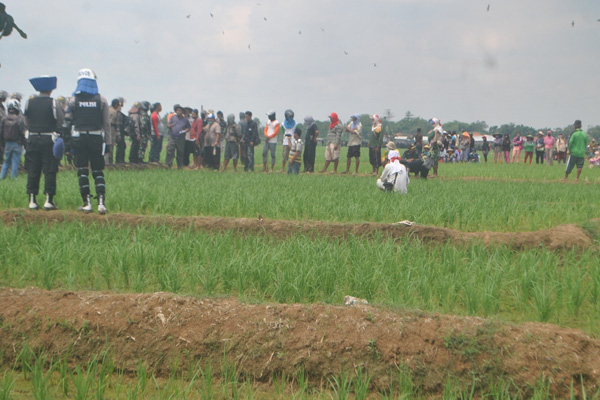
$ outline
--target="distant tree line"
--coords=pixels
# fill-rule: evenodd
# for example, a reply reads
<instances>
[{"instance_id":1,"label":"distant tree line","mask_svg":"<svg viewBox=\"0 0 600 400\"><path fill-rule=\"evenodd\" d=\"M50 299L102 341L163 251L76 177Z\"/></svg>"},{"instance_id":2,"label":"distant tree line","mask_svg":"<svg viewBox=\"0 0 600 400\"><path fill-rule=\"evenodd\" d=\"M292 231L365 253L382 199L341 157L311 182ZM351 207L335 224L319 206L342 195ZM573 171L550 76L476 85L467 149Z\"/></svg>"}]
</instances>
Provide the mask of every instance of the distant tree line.
<instances>
[{"instance_id":1,"label":"distant tree line","mask_svg":"<svg viewBox=\"0 0 600 400\"><path fill-rule=\"evenodd\" d=\"M554 128L546 127L536 128L519 124L512 123L503 124L499 126L489 126L485 121L465 122L453 120L455 121L442 121L444 130L449 132L454 131L459 132L465 129L469 132L477 132L481 134L491 135L497 133L503 134L508 133L511 138L515 136L518 131L523 136L531 135L535 136L540 131L545 133L550 129L555 137L562 132L568 137L573 131L572 125ZM415 116L408 110L401 120L394 120L394 115L388 108L380 116L382 120L384 132L390 137L397 133L404 135L411 136L415 134L420 127L424 136L432 128L427 119ZM371 130L371 116L367 114L361 114L361 121L363 128L363 141L368 141ZM583 130L591 137L600 142L600 125L590 126ZM329 121L316 121L320 133L319 137L324 139L329 128ZM344 118L340 115L340 120L345 124L349 123L349 118ZM348 135L346 132L342 139L347 140ZM297 119L299 123L304 122ZM303 128L302 124L298 125Z\"/></svg>"}]
</instances>

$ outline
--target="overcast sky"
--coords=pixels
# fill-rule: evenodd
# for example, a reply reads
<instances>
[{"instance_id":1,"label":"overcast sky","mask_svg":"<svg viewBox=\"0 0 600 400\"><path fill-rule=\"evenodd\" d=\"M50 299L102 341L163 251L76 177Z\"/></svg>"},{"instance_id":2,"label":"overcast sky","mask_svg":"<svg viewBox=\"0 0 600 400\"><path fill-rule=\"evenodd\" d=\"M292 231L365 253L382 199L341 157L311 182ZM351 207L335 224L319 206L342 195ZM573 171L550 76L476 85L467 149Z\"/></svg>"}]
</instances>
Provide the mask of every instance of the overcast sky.
<instances>
[{"instance_id":1,"label":"overcast sky","mask_svg":"<svg viewBox=\"0 0 600 400\"><path fill-rule=\"evenodd\" d=\"M398 121L408 111L422 118L438 117L443 121L486 121L490 126L513 122L539 128L564 127L581 118L584 127L600 123L600 0L277 0L165 1L151 0L2 0L18 25L30 36L25 41L16 32L0 41L0 89L20 92L27 96L34 92L27 79L45 74L58 76L58 88L53 95L70 95L75 88L78 69L89 67L97 73L100 92L109 100L120 95L126 99L125 110L136 100L161 101L166 112L176 103L196 108L219 109L227 113L250 110L264 122L267 110L274 109L281 120L285 109L294 109L298 122L308 114L322 121L334 110L344 122L354 113L382 114L390 108Z\"/></svg>"}]
</instances>

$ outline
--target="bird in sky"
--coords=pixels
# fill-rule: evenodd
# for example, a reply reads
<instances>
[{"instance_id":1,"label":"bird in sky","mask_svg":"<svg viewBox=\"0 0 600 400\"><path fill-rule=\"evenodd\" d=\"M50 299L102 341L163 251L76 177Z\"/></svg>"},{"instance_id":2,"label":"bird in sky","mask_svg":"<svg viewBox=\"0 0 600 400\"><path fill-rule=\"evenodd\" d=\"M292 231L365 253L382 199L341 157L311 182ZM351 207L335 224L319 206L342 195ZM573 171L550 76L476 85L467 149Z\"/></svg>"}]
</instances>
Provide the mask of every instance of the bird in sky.
<instances>
[{"instance_id":1,"label":"bird in sky","mask_svg":"<svg viewBox=\"0 0 600 400\"><path fill-rule=\"evenodd\" d=\"M300 36L302 33L300 29L298 33Z\"/></svg>"},{"instance_id":2,"label":"bird in sky","mask_svg":"<svg viewBox=\"0 0 600 400\"><path fill-rule=\"evenodd\" d=\"M325 32L324 28L321 28L322 32ZM600 21L600 20L599 19L599 21Z\"/></svg>"},{"instance_id":3,"label":"bird in sky","mask_svg":"<svg viewBox=\"0 0 600 400\"><path fill-rule=\"evenodd\" d=\"M488 13L490 9L490 4L488 4L487 9Z\"/></svg>"},{"instance_id":4,"label":"bird in sky","mask_svg":"<svg viewBox=\"0 0 600 400\"><path fill-rule=\"evenodd\" d=\"M571 24L572 26L573 28L575 23L574 21L574 19Z\"/></svg>"},{"instance_id":5,"label":"bird in sky","mask_svg":"<svg viewBox=\"0 0 600 400\"><path fill-rule=\"evenodd\" d=\"M343 54L348 55L348 52L346 51L343 52L345 53Z\"/></svg>"},{"instance_id":6,"label":"bird in sky","mask_svg":"<svg viewBox=\"0 0 600 400\"><path fill-rule=\"evenodd\" d=\"M264 17L264 21L267 21L267 19L268 18Z\"/></svg>"},{"instance_id":7,"label":"bird in sky","mask_svg":"<svg viewBox=\"0 0 600 400\"><path fill-rule=\"evenodd\" d=\"M374 67L377 67L377 65L378 64L374 63Z\"/></svg>"},{"instance_id":8,"label":"bird in sky","mask_svg":"<svg viewBox=\"0 0 600 400\"><path fill-rule=\"evenodd\" d=\"M211 12L210 14L211 18L214 18L214 16Z\"/></svg>"},{"instance_id":9,"label":"bird in sky","mask_svg":"<svg viewBox=\"0 0 600 400\"><path fill-rule=\"evenodd\" d=\"M251 45L249 43L248 47L249 51L251 49Z\"/></svg>"},{"instance_id":10,"label":"bird in sky","mask_svg":"<svg viewBox=\"0 0 600 400\"><path fill-rule=\"evenodd\" d=\"M185 17L189 19L191 16L191 14L189 14Z\"/></svg>"}]
</instances>

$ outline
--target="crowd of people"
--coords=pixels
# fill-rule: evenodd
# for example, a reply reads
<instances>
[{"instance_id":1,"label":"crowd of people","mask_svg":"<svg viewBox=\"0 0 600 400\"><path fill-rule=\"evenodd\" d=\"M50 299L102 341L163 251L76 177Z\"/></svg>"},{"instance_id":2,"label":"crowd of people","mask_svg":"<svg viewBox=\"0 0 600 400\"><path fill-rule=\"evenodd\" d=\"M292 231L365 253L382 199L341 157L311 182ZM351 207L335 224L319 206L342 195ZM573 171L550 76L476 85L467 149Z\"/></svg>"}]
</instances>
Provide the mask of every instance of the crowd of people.
<instances>
[{"instance_id":1,"label":"crowd of people","mask_svg":"<svg viewBox=\"0 0 600 400\"><path fill-rule=\"evenodd\" d=\"M16 178L23 148L26 147L25 166L28 174L27 187L30 210L38 209L37 198L42 172L45 177L45 210L57 209L54 199L58 166L62 160L76 167L83 205L79 209L84 212L93 212L89 176L91 167L99 213L106 213L104 168L108 164L125 164L127 141L130 145L128 163L133 164L160 163L165 138L167 139L164 165L168 167L225 171L231 162L233 171L237 171L240 160L246 172L254 171L255 148L264 141L262 152L262 172L274 172L277 158L277 146L282 135L281 173L298 174L303 163L305 173L315 172L315 159L319 130L311 115L304 118L304 137L292 110L285 110L283 123L278 122L275 111L266 112L267 121L261 133L251 111L241 112L237 121L234 114L224 115L222 111L200 110L178 104L163 118L161 102L136 101L125 115L123 98L114 98L110 104L98 91L96 75L91 69L81 69L79 73L76 90L70 98L52 98L51 93L56 87L57 77L39 77L29 80L39 95L30 97L21 111L21 96L0 91L0 144L5 158L0 175L3 180L11 169L11 178ZM390 141L385 146L381 118L376 114L371 116L371 130L368 141L369 161L375 176L383 166L383 172L376 185L383 190L406 193L410 174L423 179L437 176L439 162L480 162L473 135L465 130L459 134L444 131L439 118L432 118L426 145L423 134L419 128L412 144L401 156L394 143ZM575 166L579 180L587 145L587 136L581 129L581 121L575 121L575 131L568 140L562 133L555 139L549 130L545 136L541 131L535 140L530 134L524 139L518 131L512 141L508 135L495 135L491 144L484 135L481 147L485 163L490 152L494 150L494 163L520 163L522 149L525 154L524 163L530 166L535 152L537 163L567 163L565 180ZM325 163L320 172L325 174L333 163L332 173L337 173L342 145L342 135L348 134L345 174L359 174L363 130L359 114L352 115L349 124L343 124L336 112L330 114L328 130L325 139Z\"/></svg>"},{"instance_id":2,"label":"crowd of people","mask_svg":"<svg viewBox=\"0 0 600 400\"><path fill-rule=\"evenodd\" d=\"M566 165L566 178L576 165L578 170L577 180L581 172L579 165L583 165L582 161L586 155L590 158L590 165L600 165L600 149L594 140L588 142L588 137L582 129L580 120L576 120L573 126L574 130L568 139L562 132L556 137L552 136L552 131L548 130L545 135L542 131L537 132L537 137L530 135L523 137L518 131L512 140L508 134L494 134L492 144L488 141L487 136L482 136L481 149L485 163L487 163L489 154L493 151L493 162L500 164L521 163L521 153L524 153L523 165L531 165L535 154L536 164L547 164L552 166L555 162ZM473 134L463 130L459 136L454 132L442 132L440 161L453 163L460 162L481 162ZM415 137L415 143L422 142L422 137L418 131ZM575 162L575 158L582 159Z\"/></svg>"}]
</instances>

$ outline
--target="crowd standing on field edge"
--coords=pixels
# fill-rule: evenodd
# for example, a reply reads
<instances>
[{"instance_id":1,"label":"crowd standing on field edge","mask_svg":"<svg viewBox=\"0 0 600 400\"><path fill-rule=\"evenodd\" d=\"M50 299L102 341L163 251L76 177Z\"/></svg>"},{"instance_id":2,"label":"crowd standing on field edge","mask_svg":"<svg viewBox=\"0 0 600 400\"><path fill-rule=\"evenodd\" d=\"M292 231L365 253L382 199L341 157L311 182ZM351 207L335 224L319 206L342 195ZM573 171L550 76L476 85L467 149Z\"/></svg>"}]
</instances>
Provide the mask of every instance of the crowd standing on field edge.
<instances>
[{"instance_id":1,"label":"crowd standing on field edge","mask_svg":"<svg viewBox=\"0 0 600 400\"><path fill-rule=\"evenodd\" d=\"M99 93L96 74L89 68L79 70L76 88L71 98L52 98L51 93L57 86L57 77L43 76L30 79L31 84L39 94L29 99L21 112L21 94L0 91L0 155L4 158L0 179L5 179L10 169L12 179L16 179L22 153L25 148L25 163L30 210L39 209L37 199L42 172L44 176L45 211L56 210L56 176L61 160L76 167L82 205L79 210L86 213L93 212L92 198L97 199L97 212L106 214L106 184L103 171L106 164L125 164L126 138L130 138L129 164L159 163L165 135L167 139L165 165L170 168L176 162L177 168L226 170L230 162L236 172L240 159L246 173L254 171L254 150L264 139L262 172L275 172L279 132L283 130L281 173L298 174L303 162L305 174L314 172L319 129L312 115L304 118L305 138L295 119L294 111L285 110L283 124L277 120L275 110L266 113L268 119L261 134L251 111L241 112L237 123L232 113L225 119L222 111L201 111L176 104L168 115L166 127L160 115L163 109L160 102L137 101L125 115L122 110L125 102L120 96L110 103ZM371 116L372 125L368 143L369 159L373 175L378 175L380 167L385 167L376 184L381 190L406 194L411 173L423 179L437 176L439 162L480 162L473 134L464 130L459 134L444 131L440 120L434 117L429 121L432 127L425 137L419 128L409 149L401 156L393 140L383 146L384 139L381 118L376 114ZM562 133L555 139L551 131L523 138L519 131L512 140L508 135L495 134L491 145L484 135L481 147L485 163L492 148L495 163L519 163L522 150L525 154L524 165L531 165L535 152L536 164L553 164L553 159L566 164L565 181L576 166L578 181L588 150L591 164L600 166L600 158L594 141L588 146L588 135L582 130L581 120L575 120L574 131L568 140ZM333 173L337 173L342 144L342 136L346 131L349 135L345 174L350 173L354 157L354 175L358 174L363 133L359 114L354 114L345 127L336 112L329 114L330 123L325 140L325 163L320 172L325 174L333 162ZM91 193L89 180L90 168L95 188L95 197ZM150 143L148 162L144 161ZM225 154L221 168L221 151Z\"/></svg>"}]
</instances>

